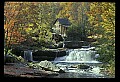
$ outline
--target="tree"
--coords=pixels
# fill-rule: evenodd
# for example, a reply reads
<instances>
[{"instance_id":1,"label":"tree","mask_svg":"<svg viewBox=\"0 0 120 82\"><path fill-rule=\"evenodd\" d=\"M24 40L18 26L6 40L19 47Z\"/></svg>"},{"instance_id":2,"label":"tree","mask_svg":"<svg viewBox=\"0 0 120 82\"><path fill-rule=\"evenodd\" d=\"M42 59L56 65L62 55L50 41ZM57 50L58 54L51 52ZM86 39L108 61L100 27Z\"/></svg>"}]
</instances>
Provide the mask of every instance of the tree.
<instances>
[{"instance_id":1,"label":"tree","mask_svg":"<svg viewBox=\"0 0 120 82\"><path fill-rule=\"evenodd\" d=\"M11 48L11 44L16 44L22 41L24 41L24 39L25 38L21 37L21 33L19 33L18 29L17 31L18 27L15 26L17 21L20 21L16 19L16 17L19 13L20 7L20 3L16 2L5 2L4 9L4 17L5 17L4 21L5 19L4 24L4 31L5 35L4 33L5 37L4 42L5 45L4 45L6 49L5 54L7 54L9 48L10 49Z\"/></svg>"},{"instance_id":2,"label":"tree","mask_svg":"<svg viewBox=\"0 0 120 82\"><path fill-rule=\"evenodd\" d=\"M112 67L114 69L110 70L113 73L115 73L115 69L114 71L115 65L115 3L113 2L92 2L90 5L90 12L88 12L89 19L90 25L93 27L91 28L93 33L92 35L96 36L97 38L98 43L100 46L98 51L101 55L101 57L99 59L100 61L109 63L110 64L110 68L109 69Z\"/></svg>"},{"instance_id":3,"label":"tree","mask_svg":"<svg viewBox=\"0 0 120 82\"><path fill-rule=\"evenodd\" d=\"M89 9L89 3L87 2L78 2L80 3L76 2L78 3L74 2L64 2L60 3L61 10L59 12L58 17L61 18L68 18L72 24L72 29L70 28L68 32L77 32L74 34L79 34L75 36L80 37L81 37L81 40L85 40L86 38L86 29L88 25L88 21L87 18L88 20L86 13ZM75 30L77 31L71 31L74 30ZM69 33L68 33L69 35L71 34ZM80 29L78 30L75 29Z\"/></svg>"}]
</instances>

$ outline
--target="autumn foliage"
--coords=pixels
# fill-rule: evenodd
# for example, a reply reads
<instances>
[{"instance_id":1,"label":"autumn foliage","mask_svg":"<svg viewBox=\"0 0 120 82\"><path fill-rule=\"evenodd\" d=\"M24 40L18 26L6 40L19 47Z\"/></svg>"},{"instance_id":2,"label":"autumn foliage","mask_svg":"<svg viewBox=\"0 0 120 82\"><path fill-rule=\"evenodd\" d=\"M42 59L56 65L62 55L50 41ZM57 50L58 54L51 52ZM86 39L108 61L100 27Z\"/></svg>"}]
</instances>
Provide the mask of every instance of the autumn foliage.
<instances>
[{"instance_id":1,"label":"autumn foliage","mask_svg":"<svg viewBox=\"0 0 120 82\"><path fill-rule=\"evenodd\" d=\"M6 46L9 46L9 48L11 44L17 44L25 40L24 38L18 29L20 28L16 25L16 22L20 21L15 18L17 17L19 13L20 5L22 3L14 2L5 2L4 11L4 15L5 19L4 20L4 26L5 38L5 42Z\"/></svg>"}]
</instances>

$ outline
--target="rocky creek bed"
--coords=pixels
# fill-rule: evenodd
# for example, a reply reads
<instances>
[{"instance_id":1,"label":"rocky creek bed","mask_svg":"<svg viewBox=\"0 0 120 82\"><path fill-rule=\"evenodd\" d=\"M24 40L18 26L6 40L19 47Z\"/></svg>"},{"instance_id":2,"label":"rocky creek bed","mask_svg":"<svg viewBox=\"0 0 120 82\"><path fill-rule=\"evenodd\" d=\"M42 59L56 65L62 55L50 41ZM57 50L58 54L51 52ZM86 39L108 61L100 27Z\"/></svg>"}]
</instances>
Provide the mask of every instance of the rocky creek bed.
<instances>
[{"instance_id":1,"label":"rocky creek bed","mask_svg":"<svg viewBox=\"0 0 120 82\"><path fill-rule=\"evenodd\" d=\"M55 76L59 74L58 72L51 71L47 71L43 69L35 69L27 66L27 65L20 63L6 63L4 66L4 77L18 77L31 78L46 78L50 76Z\"/></svg>"}]
</instances>

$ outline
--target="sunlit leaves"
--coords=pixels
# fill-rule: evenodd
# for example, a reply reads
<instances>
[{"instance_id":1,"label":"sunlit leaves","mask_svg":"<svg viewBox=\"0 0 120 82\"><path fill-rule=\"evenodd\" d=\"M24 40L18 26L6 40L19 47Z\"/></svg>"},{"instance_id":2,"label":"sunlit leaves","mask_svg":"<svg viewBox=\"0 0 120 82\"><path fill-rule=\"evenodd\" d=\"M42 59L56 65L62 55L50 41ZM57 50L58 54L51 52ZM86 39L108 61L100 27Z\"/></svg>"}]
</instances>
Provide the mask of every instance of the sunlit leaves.
<instances>
[{"instance_id":1,"label":"sunlit leaves","mask_svg":"<svg viewBox=\"0 0 120 82\"><path fill-rule=\"evenodd\" d=\"M92 2L90 6L90 10L91 11L87 12L88 17L89 15L89 19L90 25L93 27L90 29L94 29L90 32L94 32L94 35L98 34L96 35L99 35L97 36L102 35L102 37L97 39L100 46L98 52L99 53L101 54L101 58L100 56L99 61L105 62L106 64L106 62L109 63L110 66L107 68L110 73L115 74L115 65L114 67L115 63L115 3L113 2Z\"/></svg>"}]
</instances>

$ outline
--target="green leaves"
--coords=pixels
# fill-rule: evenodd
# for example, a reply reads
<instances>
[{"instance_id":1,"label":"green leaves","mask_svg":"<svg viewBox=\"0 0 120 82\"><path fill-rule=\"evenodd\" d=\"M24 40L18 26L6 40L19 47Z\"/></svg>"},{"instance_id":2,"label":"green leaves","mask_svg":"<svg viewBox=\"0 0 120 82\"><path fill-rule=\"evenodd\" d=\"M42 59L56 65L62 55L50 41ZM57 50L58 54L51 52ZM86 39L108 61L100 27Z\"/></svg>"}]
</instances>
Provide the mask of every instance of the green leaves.
<instances>
[{"instance_id":1,"label":"green leaves","mask_svg":"<svg viewBox=\"0 0 120 82\"><path fill-rule=\"evenodd\" d=\"M115 73L115 65L114 67L115 63L115 3L105 2L94 2L90 4L90 10L88 14L86 15L88 15L90 24L93 27L90 29L94 29L91 31L95 33L93 34L98 36L101 35L102 37L97 39L97 40L99 44L100 45L101 45L98 50L98 54L99 52L101 56L100 57L98 60L109 64L111 66L107 67L107 70L113 74Z\"/></svg>"}]
</instances>

